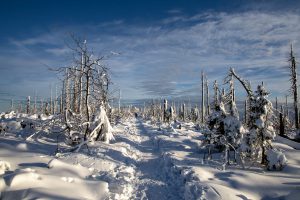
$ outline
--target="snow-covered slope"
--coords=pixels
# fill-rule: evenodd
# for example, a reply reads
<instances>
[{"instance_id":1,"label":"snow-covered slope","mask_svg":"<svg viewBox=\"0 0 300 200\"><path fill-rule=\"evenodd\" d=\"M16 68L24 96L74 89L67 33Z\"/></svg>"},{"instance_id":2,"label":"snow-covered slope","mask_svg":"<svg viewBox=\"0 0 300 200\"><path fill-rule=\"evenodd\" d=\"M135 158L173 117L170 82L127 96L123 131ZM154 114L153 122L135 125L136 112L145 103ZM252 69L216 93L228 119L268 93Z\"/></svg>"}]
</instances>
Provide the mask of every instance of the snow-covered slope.
<instances>
[{"instance_id":1,"label":"snow-covered slope","mask_svg":"<svg viewBox=\"0 0 300 200\"><path fill-rule=\"evenodd\" d=\"M59 153L57 153L57 134L45 130L37 132L25 132L18 127L10 132L2 133L0 137L0 170L1 176L0 181L1 199L151 199L155 200L160 199L244 199L297 199L300 194L300 161L299 150L295 149L290 145L279 140L274 145L283 150L288 159L288 165L281 171L274 172L266 171L254 165L243 170L240 166L230 165L224 171L220 163L220 155L214 154L212 160L203 160L204 150L200 148L203 139L201 131L196 131L192 123L182 123L182 128L177 130L164 124L159 128L155 125L141 119L131 118L113 126L115 140L108 144L101 142L97 142L81 149L78 153L72 152L59 140Z\"/></svg>"}]
</instances>

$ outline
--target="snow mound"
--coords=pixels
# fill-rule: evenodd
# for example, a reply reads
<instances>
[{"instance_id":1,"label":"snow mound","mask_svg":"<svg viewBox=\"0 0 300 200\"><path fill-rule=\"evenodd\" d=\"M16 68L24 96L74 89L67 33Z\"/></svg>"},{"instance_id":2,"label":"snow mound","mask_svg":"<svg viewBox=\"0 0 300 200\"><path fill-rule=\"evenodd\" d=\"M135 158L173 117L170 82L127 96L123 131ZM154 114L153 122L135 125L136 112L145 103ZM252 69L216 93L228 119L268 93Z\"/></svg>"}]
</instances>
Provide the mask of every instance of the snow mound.
<instances>
[{"instance_id":1,"label":"snow mound","mask_svg":"<svg viewBox=\"0 0 300 200\"><path fill-rule=\"evenodd\" d=\"M13 187L18 187L25 183L29 185L35 184L35 182L40 180L42 179L40 175L34 172L25 172L21 173L15 173L9 176L8 176L7 180L8 186Z\"/></svg>"},{"instance_id":2,"label":"snow mound","mask_svg":"<svg viewBox=\"0 0 300 200\"><path fill-rule=\"evenodd\" d=\"M1 199L5 200L8 199L74 199L107 199L109 190L108 189L108 183L101 181L92 181L84 179L69 177L60 177L55 174L48 175L46 174L39 174L34 172L16 171L16 172L8 175L3 178L0 182L1 195Z\"/></svg>"},{"instance_id":3,"label":"snow mound","mask_svg":"<svg viewBox=\"0 0 300 200\"><path fill-rule=\"evenodd\" d=\"M85 178L90 175L91 172L86 168L78 164L76 165L72 165L61 161L57 159L51 159L48 164L48 168L52 170L52 173L60 174L62 177L69 176L71 177L75 175L81 177L81 178Z\"/></svg>"},{"instance_id":4,"label":"snow mound","mask_svg":"<svg viewBox=\"0 0 300 200\"><path fill-rule=\"evenodd\" d=\"M6 130L7 131L14 133L15 133L21 130L21 126L20 122L14 121L16 120L12 120L7 122L5 123L6 122L2 123L5 124Z\"/></svg>"},{"instance_id":5,"label":"snow mound","mask_svg":"<svg viewBox=\"0 0 300 200\"><path fill-rule=\"evenodd\" d=\"M134 190L134 186L132 183L135 177L135 173L136 173L134 168L129 166L119 166L109 173L107 172L101 172L97 175L93 175L92 178L97 180L97 179L106 181L109 185L109 190L111 199L120 200L126 200L131 198L133 194Z\"/></svg>"},{"instance_id":6,"label":"snow mound","mask_svg":"<svg viewBox=\"0 0 300 200\"><path fill-rule=\"evenodd\" d=\"M0 160L0 175L4 174L5 172L6 171L10 169L11 167L9 162Z\"/></svg>"},{"instance_id":7,"label":"snow mound","mask_svg":"<svg viewBox=\"0 0 300 200\"><path fill-rule=\"evenodd\" d=\"M17 149L23 151L27 151L28 149L28 147L26 143L21 143L17 145L16 148Z\"/></svg>"},{"instance_id":8,"label":"snow mound","mask_svg":"<svg viewBox=\"0 0 300 200\"><path fill-rule=\"evenodd\" d=\"M268 168L268 170L282 170L285 165L287 164L287 160L284 154L280 151L276 149L271 149L267 151Z\"/></svg>"},{"instance_id":9,"label":"snow mound","mask_svg":"<svg viewBox=\"0 0 300 200\"><path fill-rule=\"evenodd\" d=\"M16 113L14 111L10 111L12 112L6 113L1 115L1 118L6 119L10 119L15 117Z\"/></svg>"},{"instance_id":10,"label":"snow mound","mask_svg":"<svg viewBox=\"0 0 300 200\"><path fill-rule=\"evenodd\" d=\"M95 140L99 140L106 142L104 143L108 143L112 140L114 140L113 132L113 128L111 126L105 110L101 105L100 109L95 115L94 121L91 127L93 130L91 134L91 139L95 141Z\"/></svg>"},{"instance_id":11,"label":"snow mound","mask_svg":"<svg viewBox=\"0 0 300 200\"><path fill-rule=\"evenodd\" d=\"M66 182L71 183L73 183L75 179L72 177L62 177L61 179Z\"/></svg>"}]
</instances>

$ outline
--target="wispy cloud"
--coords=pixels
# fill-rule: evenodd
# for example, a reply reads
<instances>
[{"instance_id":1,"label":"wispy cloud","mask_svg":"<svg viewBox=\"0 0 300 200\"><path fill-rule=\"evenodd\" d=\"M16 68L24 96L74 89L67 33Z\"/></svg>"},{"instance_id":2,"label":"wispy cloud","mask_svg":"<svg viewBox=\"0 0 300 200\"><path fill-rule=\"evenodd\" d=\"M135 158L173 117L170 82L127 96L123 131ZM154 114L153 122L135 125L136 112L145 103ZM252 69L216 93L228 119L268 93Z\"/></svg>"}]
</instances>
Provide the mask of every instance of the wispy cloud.
<instances>
[{"instance_id":1,"label":"wispy cloud","mask_svg":"<svg viewBox=\"0 0 300 200\"><path fill-rule=\"evenodd\" d=\"M19 73L21 74L32 66L33 58L49 65L65 65L71 57L65 43L67 36L66 32L73 32L85 36L95 52L106 54L113 52L120 52L120 55L116 55L106 62L110 66L115 87L121 87L123 98L138 98L167 96L195 95L200 89L200 74L202 69L206 72L210 80L216 79L221 82L229 67L235 67L237 72L255 84L267 79L267 84L273 94L282 95L286 93L289 85L288 80L287 58L290 44L293 42L297 58L300 51L300 24L300 14L296 13L261 12L253 11L241 13L225 13L209 12L191 16L175 11L169 11L173 16L154 23L145 25L137 24L128 24L122 20L111 22L105 24L64 27L46 33L21 40L13 39L10 48L19 53L15 55L6 55L0 60L3 67L4 58L15 61L4 64L8 67L18 69L22 64L23 70L14 70L14 76ZM41 75L37 78L31 77L32 81L40 82ZM23 56L22 51L26 55L26 51L31 56ZM4 52L3 47L0 52Z\"/></svg>"}]
</instances>

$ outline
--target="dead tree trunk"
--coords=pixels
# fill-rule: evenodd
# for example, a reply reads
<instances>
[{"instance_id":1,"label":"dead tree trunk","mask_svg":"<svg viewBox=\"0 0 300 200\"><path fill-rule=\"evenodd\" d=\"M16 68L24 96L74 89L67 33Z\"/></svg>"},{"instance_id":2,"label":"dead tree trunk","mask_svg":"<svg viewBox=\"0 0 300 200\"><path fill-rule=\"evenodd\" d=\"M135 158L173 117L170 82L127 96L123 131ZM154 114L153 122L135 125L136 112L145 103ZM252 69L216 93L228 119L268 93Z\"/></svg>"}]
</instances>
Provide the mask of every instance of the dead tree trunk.
<instances>
[{"instance_id":1,"label":"dead tree trunk","mask_svg":"<svg viewBox=\"0 0 300 200\"><path fill-rule=\"evenodd\" d=\"M285 115L288 119L289 118L288 114L289 116L288 102L288 95L286 95L285 98L285 111L286 111Z\"/></svg>"},{"instance_id":2,"label":"dead tree trunk","mask_svg":"<svg viewBox=\"0 0 300 200\"><path fill-rule=\"evenodd\" d=\"M121 91L119 88L119 92L118 105L118 113L120 116L121 110ZM145 112L145 101L144 103L144 114Z\"/></svg>"},{"instance_id":3,"label":"dead tree trunk","mask_svg":"<svg viewBox=\"0 0 300 200\"><path fill-rule=\"evenodd\" d=\"M78 91L79 93L78 88L78 75L77 75L78 73L76 68L74 68L73 83L73 106L72 106L75 113L78 113Z\"/></svg>"},{"instance_id":4,"label":"dead tree trunk","mask_svg":"<svg viewBox=\"0 0 300 200\"><path fill-rule=\"evenodd\" d=\"M69 98L70 100L70 95L69 90L70 92L69 87L69 73L68 69L66 69L65 82L64 86L66 87L64 87L65 91L65 107L66 109L70 109L70 103Z\"/></svg>"},{"instance_id":5,"label":"dead tree trunk","mask_svg":"<svg viewBox=\"0 0 300 200\"><path fill-rule=\"evenodd\" d=\"M62 114L64 109L63 108L63 91L61 92L60 101L60 114Z\"/></svg>"},{"instance_id":6,"label":"dead tree trunk","mask_svg":"<svg viewBox=\"0 0 300 200\"><path fill-rule=\"evenodd\" d=\"M55 96L53 110L53 114L56 114L57 112L58 101L57 92L57 85L55 85Z\"/></svg>"},{"instance_id":7,"label":"dead tree trunk","mask_svg":"<svg viewBox=\"0 0 300 200\"><path fill-rule=\"evenodd\" d=\"M185 104L183 102L182 107L182 116L184 122L185 120L185 115L186 109L185 108Z\"/></svg>"},{"instance_id":8,"label":"dead tree trunk","mask_svg":"<svg viewBox=\"0 0 300 200\"><path fill-rule=\"evenodd\" d=\"M284 130L285 125L284 124L284 118L282 113L280 111L279 116L280 121L279 134L280 136L284 136L285 135Z\"/></svg>"},{"instance_id":9,"label":"dead tree trunk","mask_svg":"<svg viewBox=\"0 0 300 200\"><path fill-rule=\"evenodd\" d=\"M205 100L204 93L205 84L204 81L205 81L204 78L204 73L202 70L202 77L201 75L202 85L202 100L201 104L202 102L201 110L202 108L201 117L201 122L204 123L205 111L205 105L204 98Z\"/></svg>"},{"instance_id":10,"label":"dead tree trunk","mask_svg":"<svg viewBox=\"0 0 300 200\"><path fill-rule=\"evenodd\" d=\"M276 96L275 103L275 108L277 112L278 110L278 98Z\"/></svg>"},{"instance_id":11,"label":"dead tree trunk","mask_svg":"<svg viewBox=\"0 0 300 200\"><path fill-rule=\"evenodd\" d=\"M83 85L83 70L85 63L84 53L82 51L81 53L81 69L79 75L79 97L78 108L80 115L83 111L82 112L83 97L83 89L82 91Z\"/></svg>"},{"instance_id":12,"label":"dead tree trunk","mask_svg":"<svg viewBox=\"0 0 300 200\"><path fill-rule=\"evenodd\" d=\"M30 114L30 95L29 97L28 95L27 100L26 113L29 114Z\"/></svg>"},{"instance_id":13,"label":"dead tree trunk","mask_svg":"<svg viewBox=\"0 0 300 200\"><path fill-rule=\"evenodd\" d=\"M244 124L247 125L247 110L248 112L247 105L247 98L244 103Z\"/></svg>"},{"instance_id":14,"label":"dead tree trunk","mask_svg":"<svg viewBox=\"0 0 300 200\"><path fill-rule=\"evenodd\" d=\"M9 110L13 111L14 107L14 103L12 98L11 101L11 109Z\"/></svg>"},{"instance_id":15,"label":"dead tree trunk","mask_svg":"<svg viewBox=\"0 0 300 200\"><path fill-rule=\"evenodd\" d=\"M22 113L22 102L20 100L19 105L19 111L17 112Z\"/></svg>"},{"instance_id":16,"label":"dead tree trunk","mask_svg":"<svg viewBox=\"0 0 300 200\"><path fill-rule=\"evenodd\" d=\"M206 76L205 89L206 87L206 105L207 115L210 115L210 109L209 94L209 89L208 80Z\"/></svg>"},{"instance_id":17,"label":"dead tree trunk","mask_svg":"<svg viewBox=\"0 0 300 200\"><path fill-rule=\"evenodd\" d=\"M36 114L37 112L37 97L36 92L35 90L34 102L33 113Z\"/></svg>"},{"instance_id":18,"label":"dead tree trunk","mask_svg":"<svg viewBox=\"0 0 300 200\"><path fill-rule=\"evenodd\" d=\"M163 110L163 121L166 122L167 120L167 111L168 103L166 99L164 99Z\"/></svg>"},{"instance_id":19,"label":"dead tree trunk","mask_svg":"<svg viewBox=\"0 0 300 200\"><path fill-rule=\"evenodd\" d=\"M295 121L295 125L296 129L299 129L299 119L298 102L298 92L297 77L297 73L296 62L293 51L292 46L291 44L290 61L290 72L291 90L293 94L294 104Z\"/></svg>"},{"instance_id":20,"label":"dead tree trunk","mask_svg":"<svg viewBox=\"0 0 300 200\"><path fill-rule=\"evenodd\" d=\"M53 99L52 88L52 84L50 84L50 113L53 114Z\"/></svg>"},{"instance_id":21,"label":"dead tree trunk","mask_svg":"<svg viewBox=\"0 0 300 200\"><path fill-rule=\"evenodd\" d=\"M40 111L42 115L44 112L44 105L43 98L41 98L40 101L41 101L40 104Z\"/></svg>"},{"instance_id":22,"label":"dead tree trunk","mask_svg":"<svg viewBox=\"0 0 300 200\"><path fill-rule=\"evenodd\" d=\"M89 72L90 74L89 70L87 70L86 75L86 89L85 89L86 91L85 100L86 116L88 123L90 120L89 105L90 88L90 77Z\"/></svg>"},{"instance_id":23,"label":"dead tree trunk","mask_svg":"<svg viewBox=\"0 0 300 200\"><path fill-rule=\"evenodd\" d=\"M219 92L218 94L219 90L218 85L216 79L214 82L213 88L214 86L214 102L215 110L218 105L219 103Z\"/></svg>"}]
</instances>

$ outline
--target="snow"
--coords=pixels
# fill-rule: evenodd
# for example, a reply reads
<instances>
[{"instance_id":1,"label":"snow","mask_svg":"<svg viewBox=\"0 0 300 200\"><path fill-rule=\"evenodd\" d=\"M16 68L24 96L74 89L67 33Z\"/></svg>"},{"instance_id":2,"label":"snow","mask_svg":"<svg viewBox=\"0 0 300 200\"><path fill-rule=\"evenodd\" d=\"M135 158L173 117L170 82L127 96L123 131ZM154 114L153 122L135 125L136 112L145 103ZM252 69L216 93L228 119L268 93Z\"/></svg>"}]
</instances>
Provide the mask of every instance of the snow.
<instances>
[{"instance_id":1,"label":"snow","mask_svg":"<svg viewBox=\"0 0 300 200\"><path fill-rule=\"evenodd\" d=\"M95 140L97 139L99 130L100 130L101 133L100 134L99 139L107 143L112 140L114 139L112 132L113 130L111 126L108 118L104 108L101 106L99 111L95 113L94 123L92 127L93 131L91 134L90 133L92 139ZM95 123L100 123L96 125Z\"/></svg>"},{"instance_id":2,"label":"snow","mask_svg":"<svg viewBox=\"0 0 300 200\"><path fill-rule=\"evenodd\" d=\"M0 175L4 174L5 172L11 168L10 163L6 161L0 160Z\"/></svg>"},{"instance_id":3,"label":"snow","mask_svg":"<svg viewBox=\"0 0 300 200\"><path fill-rule=\"evenodd\" d=\"M277 134L276 139L277 141L281 143L285 144L295 149L300 150L300 143L295 142L291 140L284 138L278 135Z\"/></svg>"},{"instance_id":4,"label":"snow","mask_svg":"<svg viewBox=\"0 0 300 200\"><path fill-rule=\"evenodd\" d=\"M287 160L284 154L280 151L276 149L270 149L268 150L267 151L268 167L269 170L280 170L286 165L287 161Z\"/></svg>"},{"instance_id":5,"label":"snow","mask_svg":"<svg viewBox=\"0 0 300 200\"><path fill-rule=\"evenodd\" d=\"M65 144L65 138L59 138L57 133L47 130L33 129L30 134L35 134L30 140L26 140L29 134L20 128L5 132L0 137L0 198L4 200L9 199L146 199L170 199L174 200L185 199L281 199L297 199L300 194L299 186L300 174L300 164L299 148L294 148L297 144L289 142L278 136L273 144L274 149L281 150L269 157L274 164L288 160L282 171L269 171L262 169L257 162L245 167L233 164L227 165L225 171L222 166L223 161L222 154L218 153L212 154L212 160L203 159L207 149L202 148L204 127L195 128L195 123L179 122L175 124L158 124L139 118L130 117L126 119L122 119L118 124L113 126L114 138L109 144L101 141L97 141L88 144L88 148L82 146L79 152L71 152L70 147ZM19 116L12 114L9 119L2 120L3 124L14 121L16 126L24 119L40 123L40 117L24 116ZM177 129L177 124L181 124L181 129ZM287 157L283 157L279 152L283 152ZM47 121L51 116L42 121Z\"/></svg>"}]
</instances>

